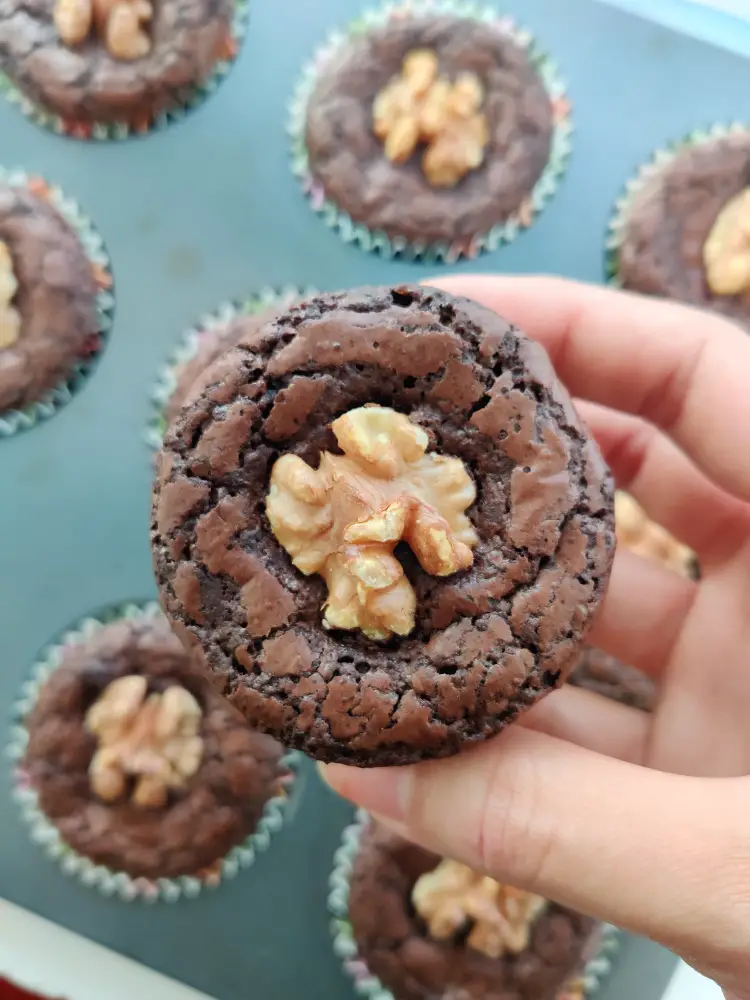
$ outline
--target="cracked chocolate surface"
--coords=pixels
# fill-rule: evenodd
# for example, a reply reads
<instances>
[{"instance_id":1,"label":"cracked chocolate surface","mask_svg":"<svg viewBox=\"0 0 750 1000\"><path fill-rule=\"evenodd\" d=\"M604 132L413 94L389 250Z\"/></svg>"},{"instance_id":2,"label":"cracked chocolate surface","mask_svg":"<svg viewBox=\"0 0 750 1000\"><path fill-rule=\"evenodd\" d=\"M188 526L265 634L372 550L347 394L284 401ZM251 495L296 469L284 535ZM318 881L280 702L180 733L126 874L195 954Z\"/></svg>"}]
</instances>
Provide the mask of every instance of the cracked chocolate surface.
<instances>
[{"instance_id":1,"label":"cracked chocolate surface","mask_svg":"<svg viewBox=\"0 0 750 1000\"><path fill-rule=\"evenodd\" d=\"M251 336L253 332L275 315L276 310L269 309L253 315L242 316L204 333L201 337L198 349L193 357L187 360L177 368L175 387L165 410L165 418L169 422L174 421L182 406L187 404L199 395L203 388L201 376L220 356L233 347L244 337Z\"/></svg>"},{"instance_id":2,"label":"cracked chocolate surface","mask_svg":"<svg viewBox=\"0 0 750 1000\"><path fill-rule=\"evenodd\" d=\"M725 203L750 185L750 134L744 133L715 139L681 150L671 162L660 168L643 186L629 207L617 263L619 278L625 288L642 293L670 298L712 310L750 327L750 293L731 296L715 295L708 286L703 261L703 247Z\"/></svg>"},{"instance_id":3,"label":"cracked chocolate surface","mask_svg":"<svg viewBox=\"0 0 750 1000\"><path fill-rule=\"evenodd\" d=\"M184 104L192 87L206 79L223 52L231 32L232 0L160 0L155 5L154 16L148 27L153 49L145 58L132 62L117 61L110 56L103 43L93 36L81 46L70 48L61 41L53 21L54 0L0 0L0 67L29 98L68 120L79 122L130 122L136 124L176 105Z\"/></svg>"},{"instance_id":4,"label":"cracked chocolate surface","mask_svg":"<svg viewBox=\"0 0 750 1000\"><path fill-rule=\"evenodd\" d=\"M283 313L243 340L204 374L204 390L169 429L159 460L153 501L152 544L162 603L178 634L204 658L219 686L254 726L321 760L341 760L364 766L400 763L455 753L464 742L492 735L567 677L603 592L614 549L613 484L601 456L581 424L543 349L495 314L475 304L425 287L360 289L318 296ZM430 449L460 458L475 480L479 497L468 513L479 535L472 568L441 580L424 573L406 547L395 549L417 594L416 628L408 638L378 644L357 632L325 631L320 623L326 584L295 569L266 522L265 503L270 468L281 453L294 453L316 467L321 450L338 451L329 423L339 415L370 401L406 413L430 435Z\"/></svg>"},{"instance_id":5,"label":"cracked chocolate surface","mask_svg":"<svg viewBox=\"0 0 750 1000\"><path fill-rule=\"evenodd\" d=\"M490 958L468 947L460 937L443 941L433 940L411 904L411 892L418 878L438 865L441 858L396 836L373 823L362 833L350 880L349 915L360 956L370 970L400 1000L556 1000L568 978L585 964L587 948L596 929L594 920L551 903L533 924L530 947L520 954Z\"/></svg>"},{"instance_id":6,"label":"cracked chocolate surface","mask_svg":"<svg viewBox=\"0 0 750 1000\"><path fill-rule=\"evenodd\" d=\"M29 742L24 765L39 797L39 805L71 848L95 862L137 877L168 878L197 873L217 861L254 831L267 800L280 792L281 748L271 739L251 731L242 716L214 690L163 620L154 622L118 622L104 628L88 642L69 648L62 664L44 685L28 721ZM111 681L128 674L146 675L150 692L160 692L176 682L187 689L199 702L203 710L200 734L205 744L201 768L182 790L172 792L165 808L145 811L126 800L109 805L98 800L90 789L88 768L96 748L96 738L84 729L85 713Z\"/></svg>"},{"instance_id":7,"label":"cracked chocolate surface","mask_svg":"<svg viewBox=\"0 0 750 1000\"><path fill-rule=\"evenodd\" d=\"M0 239L9 247L19 288L13 301L21 316L21 334L14 344L0 350L0 411L23 407L39 399L48 390L65 380L72 372L76 363L90 351L99 332L96 304L97 288L92 267L76 233L48 201L23 187L0 186Z\"/></svg>"},{"instance_id":8,"label":"cracked chocolate surface","mask_svg":"<svg viewBox=\"0 0 750 1000\"><path fill-rule=\"evenodd\" d=\"M533 189L549 160L553 122L552 104L539 75L522 49L510 38L492 26L465 18L438 16L397 19L348 41L347 46L320 69L316 86L308 104L305 135L310 171L329 199L354 220L391 237L402 236L410 241L443 242L468 241L513 216ZM454 189L431 188L421 169L421 151L401 166L386 159L381 141L372 134L372 106L377 93L399 72L407 52L426 47L437 53L441 72L452 78L463 71L476 74L486 90L481 110L487 118L489 137L482 166L468 173Z\"/></svg>"},{"instance_id":9,"label":"cracked chocolate surface","mask_svg":"<svg viewBox=\"0 0 750 1000\"><path fill-rule=\"evenodd\" d=\"M614 657L593 647L585 647L580 656L569 679L570 683L634 708L650 712L655 709L658 696L658 690L654 680L642 671L626 664Z\"/></svg>"}]
</instances>

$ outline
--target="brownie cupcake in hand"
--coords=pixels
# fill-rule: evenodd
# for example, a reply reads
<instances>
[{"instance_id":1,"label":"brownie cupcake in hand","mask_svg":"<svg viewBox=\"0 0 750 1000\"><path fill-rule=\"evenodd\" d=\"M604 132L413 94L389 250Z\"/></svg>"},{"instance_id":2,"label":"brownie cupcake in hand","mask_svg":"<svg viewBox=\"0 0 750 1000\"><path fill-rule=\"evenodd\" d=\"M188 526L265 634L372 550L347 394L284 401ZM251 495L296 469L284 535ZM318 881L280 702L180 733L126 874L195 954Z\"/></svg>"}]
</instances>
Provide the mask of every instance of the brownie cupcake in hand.
<instances>
[{"instance_id":1,"label":"brownie cupcake in hand","mask_svg":"<svg viewBox=\"0 0 750 1000\"><path fill-rule=\"evenodd\" d=\"M334 913L335 946L361 995L385 1000L388 989L393 1000L562 1000L579 1000L592 995L610 964L605 954L614 945L614 932L591 919L532 894L499 883L453 860L446 860L408 842L374 822L364 821L348 831L331 880L331 908Z\"/></svg>"},{"instance_id":2,"label":"brownie cupcake in hand","mask_svg":"<svg viewBox=\"0 0 750 1000\"><path fill-rule=\"evenodd\" d=\"M264 324L205 372L202 393L184 408L168 432L159 460L153 503L152 544L163 606L184 643L196 649L228 697L254 726L321 760L340 760L364 766L405 763L455 753L464 743L494 734L568 676L603 593L614 549L613 490L609 474L542 349L501 318L476 304L424 287L362 289L314 297Z\"/></svg>"},{"instance_id":3,"label":"brownie cupcake in hand","mask_svg":"<svg viewBox=\"0 0 750 1000\"><path fill-rule=\"evenodd\" d=\"M269 802L283 795L288 775L278 743L250 730L241 715L227 703L199 671L163 618L143 618L106 624L87 639L66 644L60 664L41 686L24 724L28 739L20 768L36 799L36 808L54 827L66 849L123 879L130 877L136 887L189 876L211 882L221 877L223 860L257 830Z\"/></svg>"}]
</instances>

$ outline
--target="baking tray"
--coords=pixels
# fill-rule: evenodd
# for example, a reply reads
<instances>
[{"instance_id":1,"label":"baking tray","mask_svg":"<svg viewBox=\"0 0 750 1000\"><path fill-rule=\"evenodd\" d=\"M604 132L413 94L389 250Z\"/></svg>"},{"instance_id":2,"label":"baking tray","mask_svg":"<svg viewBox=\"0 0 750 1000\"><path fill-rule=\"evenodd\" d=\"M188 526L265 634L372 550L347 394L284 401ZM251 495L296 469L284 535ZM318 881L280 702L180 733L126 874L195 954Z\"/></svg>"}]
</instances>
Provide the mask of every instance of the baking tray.
<instances>
[{"instance_id":1,"label":"baking tray","mask_svg":"<svg viewBox=\"0 0 750 1000\"><path fill-rule=\"evenodd\" d=\"M287 167L286 104L301 66L329 31L359 12L357 0L256 0L244 49L235 70L209 101L180 124L142 139L102 144L65 140L40 131L10 106L0 103L0 163L44 174L82 202L107 241L117 283L114 333L95 374L74 401L47 423L0 442L2 477L0 500L0 702L10 707L37 651L66 625L99 606L154 594L147 531L152 460L142 438L150 414L149 391L154 375L183 329L224 300L243 296L266 285L313 284L321 288L425 278L430 267L384 260L345 245L311 213ZM151 907L105 899L64 877L29 840L10 797L9 775L0 773L0 895L223 1000L347 999L354 994L330 949L326 897L331 858L350 810L326 792L309 766L295 816L249 872L194 901ZM560 191L533 227L511 245L454 270L550 271L582 279L601 280L605 231L613 202L630 173L658 147L698 126L742 117L750 90L750 64L729 53L590 0L521 0L508 6L559 61L575 106L575 153ZM603 1000L657 1000L673 968L672 956L645 942L628 939Z\"/></svg>"}]
</instances>

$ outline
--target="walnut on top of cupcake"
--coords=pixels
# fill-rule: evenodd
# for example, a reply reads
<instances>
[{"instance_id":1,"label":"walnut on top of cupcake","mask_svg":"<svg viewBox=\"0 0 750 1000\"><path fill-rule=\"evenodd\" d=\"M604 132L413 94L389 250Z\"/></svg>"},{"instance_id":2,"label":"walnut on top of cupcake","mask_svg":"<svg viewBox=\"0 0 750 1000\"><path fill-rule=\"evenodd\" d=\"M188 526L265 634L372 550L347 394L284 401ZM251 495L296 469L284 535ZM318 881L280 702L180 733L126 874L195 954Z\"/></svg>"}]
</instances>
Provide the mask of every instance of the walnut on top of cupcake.
<instances>
[{"instance_id":1,"label":"walnut on top of cupcake","mask_svg":"<svg viewBox=\"0 0 750 1000\"><path fill-rule=\"evenodd\" d=\"M26 178L15 183L0 183L0 417L4 412L24 409L42 400L52 390L66 384L81 364L101 347L102 321L98 311L98 295L111 285L111 276L104 268L90 260L80 235L58 209L47 184L39 178Z\"/></svg>"},{"instance_id":2,"label":"walnut on top of cupcake","mask_svg":"<svg viewBox=\"0 0 750 1000\"><path fill-rule=\"evenodd\" d=\"M413 248L452 247L457 253L472 252L494 228L529 226L544 197L534 192L541 177L560 174L566 145L556 133L568 119L569 107L556 83L553 87L545 59L533 57L520 35L502 19L493 22L437 8L432 12L395 11L364 31L356 30L318 59L313 80L305 78L292 131L301 150L305 184L333 204L339 212L372 233L385 234L397 249L403 240ZM544 196L555 187L549 180Z\"/></svg>"},{"instance_id":3,"label":"walnut on top of cupcake","mask_svg":"<svg viewBox=\"0 0 750 1000\"><path fill-rule=\"evenodd\" d=\"M29 735L22 768L38 799L38 806L72 850L98 864L136 878L159 879L202 874L218 865L227 852L254 832L268 800L282 794L287 775L278 743L251 731L239 714L216 692L163 620L145 617L113 622L66 646L60 665L45 681L24 724Z\"/></svg>"},{"instance_id":4,"label":"walnut on top of cupcake","mask_svg":"<svg viewBox=\"0 0 750 1000\"><path fill-rule=\"evenodd\" d=\"M612 268L621 285L630 290L672 298L710 309L750 326L750 130L695 136L670 155L660 157L642 169L621 206L613 225L613 247Z\"/></svg>"},{"instance_id":5,"label":"walnut on top of cupcake","mask_svg":"<svg viewBox=\"0 0 750 1000\"><path fill-rule=\"evenodd\" d=\"M94 125L117 126L143 131L163 112L187 103L221 60L232 56L234 44L232 36L233 0L127 0L54 0L30 7L22 0L6 0L0 11L0 68L32 103L59 117L62 131L86 138Z\"/></svg>"},{"instance_id":6,"label":"walnut on top of cupcake","mask_svg":"<svg viewBox=\"0 0 750 1000\"><path fill-rule=\"evenodd\" d=\"M355 962L365 964L368 975L374 977L371 997L385 986L395 1000L439 1000L457 997L475 1000L582 1000L586 994L584 972L589 959L598 951L599 926L594 920L523 890L500 883L456 861L444 859L410 843L371 819L361 831L348 878L348 897L344 916L357 952Z\"/></svg>"}]
</instances>

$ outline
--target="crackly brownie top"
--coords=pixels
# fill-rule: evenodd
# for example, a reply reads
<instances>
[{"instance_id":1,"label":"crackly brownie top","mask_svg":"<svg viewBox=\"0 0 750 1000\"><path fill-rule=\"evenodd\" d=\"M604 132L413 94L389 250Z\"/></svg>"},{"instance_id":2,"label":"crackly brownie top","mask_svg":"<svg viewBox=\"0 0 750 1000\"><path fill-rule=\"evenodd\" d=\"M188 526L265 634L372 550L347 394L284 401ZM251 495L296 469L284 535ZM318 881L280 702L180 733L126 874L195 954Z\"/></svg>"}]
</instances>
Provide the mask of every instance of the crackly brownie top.
<instances>
[{"instance_id":1,"label":"crackly brownie top","mask_svg":"<svg viewBox=\"0 0 750 1000\"><path fill-rule=\"evenodd\" d=\"M158 463L151 537L163 604L182 639L198 648L233 700L254 724L321 758L380 764L454 752L461 742L495 731L567 674L603 590L613 549L612 486L601 456L583 428L543 349L488 309L426 288L369 288L318 296L287 311L241 341L204 376L204 390L170 428ZM375 635L358 620L330 617L343 589L345 609L368 607L373 586L388 627ZM284 488L297 504L293 544L280 528L273 488ZM393 514L386 538L372 536L379 514ZM383 556L374 578L359 557ZM407 600L413 600L413 621L399 618Z\"/></svg>"}]
</instances>

